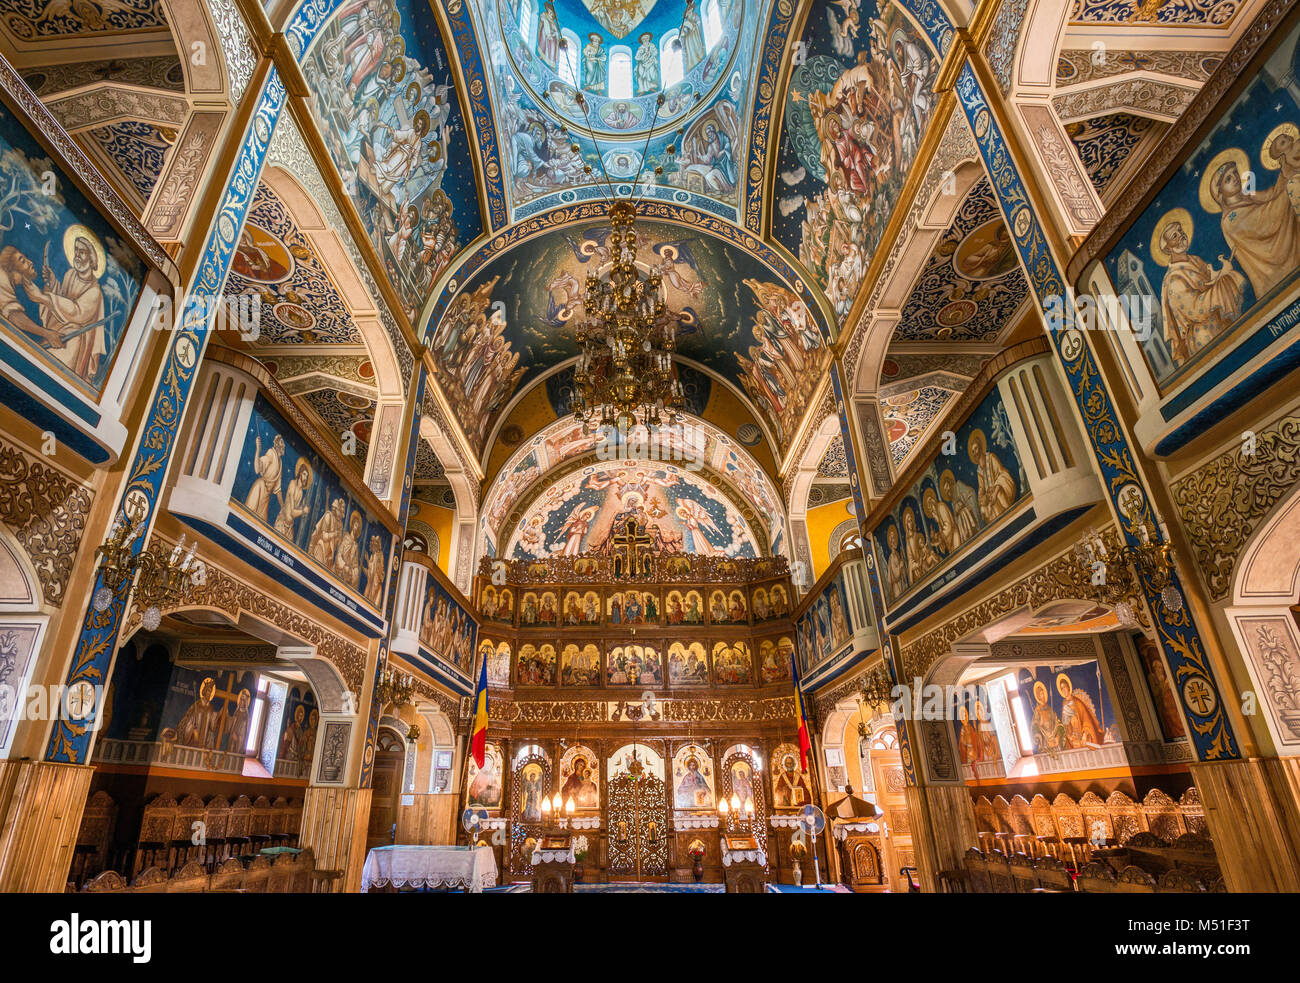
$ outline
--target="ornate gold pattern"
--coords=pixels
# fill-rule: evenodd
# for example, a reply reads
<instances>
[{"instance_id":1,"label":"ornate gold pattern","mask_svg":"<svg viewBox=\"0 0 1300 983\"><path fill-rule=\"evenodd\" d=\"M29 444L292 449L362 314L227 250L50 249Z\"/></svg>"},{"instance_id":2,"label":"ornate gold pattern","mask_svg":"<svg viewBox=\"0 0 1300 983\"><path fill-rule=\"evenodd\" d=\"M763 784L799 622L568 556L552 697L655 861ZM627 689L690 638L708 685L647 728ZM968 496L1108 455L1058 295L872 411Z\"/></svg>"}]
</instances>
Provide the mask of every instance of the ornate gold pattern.
<instances>
[{"instance_id":1,"label":"ornate gold pattern","mask_svg":"<svg viewBox=\"0 0 1300 983\"><path fill-rule=\"evenodd\" d=\"M1232 573L1242 549L1267 512L1300 480L1300 416L1285 416L1256 431L1254 456L1243 456L1241 442L1171 483L1170 492L1193 548L1194 558L1214 601L1226 597L1232 588Z\"/></svg>"},{"instance_id":2,"label":"ornate gold pattern","mask_svg":"<svg viewBox=\"0 0 1300 983\"><path fill-rule=\"evenodd\" d=\"M14 445L0 439L0 519L15 535L34 567L46 602L57 606L62 604L67 583L72 570L94 496L93 489Z\"/></svg>"}]
</instances>

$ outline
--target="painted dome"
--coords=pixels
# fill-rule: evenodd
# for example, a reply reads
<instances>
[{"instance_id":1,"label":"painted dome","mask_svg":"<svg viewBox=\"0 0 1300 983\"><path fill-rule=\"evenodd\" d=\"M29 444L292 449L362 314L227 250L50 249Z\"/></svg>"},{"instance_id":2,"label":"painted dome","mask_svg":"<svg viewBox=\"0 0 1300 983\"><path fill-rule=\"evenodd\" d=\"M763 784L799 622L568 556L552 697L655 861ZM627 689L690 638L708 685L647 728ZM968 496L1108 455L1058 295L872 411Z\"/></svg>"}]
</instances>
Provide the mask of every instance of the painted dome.
<instances>
[{"instance_id":1,"label":"painted dome","mask_svg":"<svg viewBox=\"0 0 1300 983\"><path fill-rule=\"evenodd\" d=\"M681 126L697 107L706 106L729 79L745 19L745 0L483 0L486 6L496 5L494 29L500 30L512 74L539 103L568 125L609 138L642 138L652 125L656 132Z\"/></svg>"}]
</instances>

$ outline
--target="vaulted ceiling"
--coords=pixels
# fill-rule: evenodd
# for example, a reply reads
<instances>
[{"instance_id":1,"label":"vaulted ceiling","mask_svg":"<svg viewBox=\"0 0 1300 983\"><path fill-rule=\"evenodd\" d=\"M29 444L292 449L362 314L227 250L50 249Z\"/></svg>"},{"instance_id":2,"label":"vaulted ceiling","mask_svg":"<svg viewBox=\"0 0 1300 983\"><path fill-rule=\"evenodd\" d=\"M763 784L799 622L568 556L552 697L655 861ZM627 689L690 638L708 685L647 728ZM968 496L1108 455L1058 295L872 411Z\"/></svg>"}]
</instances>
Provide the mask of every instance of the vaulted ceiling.
<instances>
[{"instance_id":1,"label":"vaulted ceiling","mask_svg":"<svg viewBox=\"0 0 1300 983\"><path fill-rule=\"evenodd\" d=\"M639 265L662 274L669 306L681 319L682 376L701 399L692 412L741 449L776 487L827 398L822 389L833 352L845 358L851 384L877 404L895 474L993 351L1005 344L1032 306L991 190L973 156L953 158L979 172L941 212L887 240L917 161L932 168L953 125L934 89L940 59L903 4L872 0L476 0L339 0L299 58L307 85L305 112L294 116L304 153L285 153L262 180L227 293L261 298L268 313L261 338L231 344L262 360L331 440L349 433L364 446L379 408L405 391L413 361L403 336L429 345L438 405L451 413L435 426L461 431L450 443L420 445L416 480L439 482L453 469L490 485L514 451L562 419L581 283L606 262L605 208L614 196L639 199ZM0 0L0 48L158 238L182 254L192 239L188 207L252 77L258 49L233 0L89 0L68 4ZM1033 0L1002 0L982 42L998 85L1014 106L1021 85L1040 85L1022 120L1042 147L1058 133L1082 232L1120 192L1253 16L1252 0L1074 0L1066 17ZM860 290L874 258L885 248L905 253L891 289ZM848 354L854 334L880 331L866 384ZM266 3L273 29L281 28L298 3ZM181 57L198 43L222 51L218 59ZM828 450L812 449L814 470Z\"/></svg>"}]
</instances>

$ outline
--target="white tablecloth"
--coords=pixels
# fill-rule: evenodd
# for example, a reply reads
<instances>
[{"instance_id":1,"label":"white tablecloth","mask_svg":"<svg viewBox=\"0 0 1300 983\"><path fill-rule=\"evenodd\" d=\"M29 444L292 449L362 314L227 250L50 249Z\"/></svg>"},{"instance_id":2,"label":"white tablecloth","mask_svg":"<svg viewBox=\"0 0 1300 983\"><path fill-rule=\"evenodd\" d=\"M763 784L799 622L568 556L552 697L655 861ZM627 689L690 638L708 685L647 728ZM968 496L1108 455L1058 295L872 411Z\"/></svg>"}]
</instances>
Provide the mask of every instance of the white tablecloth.
<instances>
[{"instance_id":1,"label":"white tablecloth","mask_svg":"<svg viewBox=\"0 0 1300 983\"><path fill-rule=\"evenodd\" d=\"M462 847L439 845L397 845L371 849L362 872L361 890L391 885L395 887L461 887L471 893L479 893L486 887L496 886L498 873L492 849L486 846L471 849Z\"/></svg>"}]
</instances>

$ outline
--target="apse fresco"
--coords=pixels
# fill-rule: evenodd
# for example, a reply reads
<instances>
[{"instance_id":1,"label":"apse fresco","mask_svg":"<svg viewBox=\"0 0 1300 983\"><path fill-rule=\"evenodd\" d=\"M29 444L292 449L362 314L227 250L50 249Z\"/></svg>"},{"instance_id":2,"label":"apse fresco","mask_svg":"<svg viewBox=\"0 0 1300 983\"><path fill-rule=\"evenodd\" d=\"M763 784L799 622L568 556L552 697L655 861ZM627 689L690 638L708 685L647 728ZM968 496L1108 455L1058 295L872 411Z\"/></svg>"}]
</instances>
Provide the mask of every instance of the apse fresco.
<instances>
[{"instance_id":1,"label":"apse fresco","mask_svg":"<svg viewBox=\"0 0 1300 983\"><path fill-rule=\"evenodd\" d=\"M232 491L231 503L269 533L280 539L341 583L364 596L373 607L381 608L392 533L380 522L369 515L336 474L308 444L259 393L254 402Z\"/></svg>"},{"instance_id":2,"label":"apse fresco","mask_svg":"<svg viewBox=\"0 0 1300 983\"><path fill-rule=\"evenodd\" d=\"M428 592L422 615L420 643L439 658L467 674L471 671L477 631L477 624L471 615L448 590L430 574L427 583Z\"/></svg>"},{"instance_id":3,"label":"apse fresco","mask_svg":"<svg viewBox=\"0 0 1300 983\"><path fill-rule=\"evenodd\" d=\"M549 193L610 180L655 182L735 205L746 135L747 82L736 54L752 47L757 17L746 27L743 0L609 2L569 0L481 0L495 75L500 140L510 165L509 184L512 205L518 207Z\"/></svg>"},{"instance_id":4,"label":"apse fresco","mask_svg":"<svg viewBox=\"0 0 1300 983\"><path fill-rule=\"evenodd\" d=\"M793 68L786 100L775 189L776 207L772 217L772 236L798 256L830 300L841 324L848 313L901 190L936 102L933 90L938 64L922 37L892 2L879 7L874 0L817 0L810 7L802 40L804 61Z\"/></svg>"},{"instance_id":5,"label":"apse fresco","mask_svg":"<svg viewBox=\"0 0 1300 983\"><path fill-rule=\"evenodd\" d=\"M1218 122L1106 257L1105 265L1119 296L1127 301L1141 347L1155 379L1166 383L1193 363L1208 365L1207 352L1269 303L1291 290L1300 266L1300 88L1295 73L1300 66L1299 31L1292 31Z\"/></svg>"},{"instance_id":6,"label":"apse fresco","mask_svg":"<svg viewBox=\"0 0 1300 983\"><path fill-rule=\"evenodd\" d=\"M1110 744L1118 742L1110 700L1097 661L1069 666L1042 665L1018 668L1017 685L1029 724L1031 742L1036 754L1058 752Z\"/></svg>"},{"instance_id":7,"label":"apse fresco","mask_svg":"<svg viewBox=\"0 0 1300 983\"><path fill-rule=\"evenodd\" d=\"M678 353L719 373L752 398L781 444L794 433L831 359L815 317L806 304L749 254L718 240L663 223L638 223L638 263L646 273L658 272L663 280L667 307L679 317ZM543 235L488 264L452 302L429 341L439 384L474 446L480 453L496 413L516 391L554 364L577 356L573 322L581 316L586 277L609 264L608 227L604 224Z\"/></svg>"},{"instance_id":8,"label":"apse fresco","mask_svg":"<svg viewBox=\"0 0 1300 983\"><path fill-rule=\"evenodd\" d=\"M875 528L873 536L887 601L894 604L916 584L921 582L1020 501L1029 491L1005 407L997 390L989 394L956 432L956 453L936 456L889 515Z\"/></svg>"},{"instance_id":9,"label":"apse fresco","mask_svg":"<svg viewBox=\"0 0 1300 983\"><path fill-rule=\"evenodd\" d=\"M715 426L697 419L686 419L681 428L661 428L652 435L641 429L629 436L611 428L590 433L570 416L549 425L517 448L492 480L484 497L483 528L492 541L509 513L533 484L565 462L594 453L599 460L639 460L648 458L647 450L653 447L655 460L678 463L688 467L707 464L728 481L766 522L770 536L773 526L779 528L784 509L775 485L750 454Z\"/></svg>"},{"instance_id":10,"label":"apse fresco","mask_svg":"<svg viewBox=\"0 0 1300 983\"><path fill-rule=\"evenodd\" d=\"M40 362L84 392L97 398L109 373L116 352L139 297L145 273L143 263L55 164L6 107L0 104L0 175L5 189L0 198L0 325L5 333L38 354Z\"/></svg>"},{"instance_id":11,"label":"apse fresco","mask_svg":"<svg viewBox=\"0 0 1300 983\"><path fill-rule=\"evenodd\" d=\"M516 560L556 555L571 556L610 549L615 530L624 528L629 517L646 528L647 546L660 551L734 557L758 557L760 548L747 522L717 489L697 475L672 466L634 465L617 462L607 462L584 468L554 483L528 508L512 535L506 555Z\"/></svg>"},{"instance_id":12,"label":"apse fresco","mask_svg":"<svg viewBox=\"0 0 1300 983\"><path fill-rule=\"evenodd\" d=\"M359 0L345 5L321 31L302 65L312 96L307 100L350 197L412 322L430 288L458 249L481 234L482 226L469 145L450 66L432 10L423 0Z\"/></svg>"}]
</instances>

